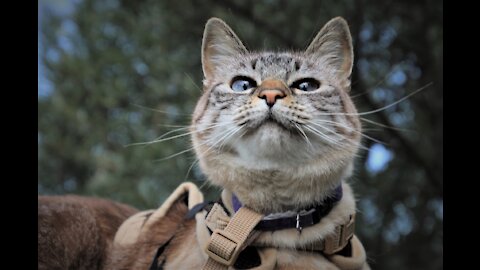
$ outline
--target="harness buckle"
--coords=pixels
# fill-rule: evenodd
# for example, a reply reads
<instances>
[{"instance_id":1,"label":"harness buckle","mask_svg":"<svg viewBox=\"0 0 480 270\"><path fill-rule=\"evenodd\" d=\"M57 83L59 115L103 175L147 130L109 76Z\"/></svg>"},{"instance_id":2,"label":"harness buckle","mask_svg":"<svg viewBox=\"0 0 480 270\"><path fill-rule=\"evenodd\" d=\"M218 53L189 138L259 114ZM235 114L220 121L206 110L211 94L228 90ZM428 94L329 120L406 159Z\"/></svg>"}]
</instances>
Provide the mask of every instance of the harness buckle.
<instances>
[{"instance_id":1,"label":"harness buckle","mask_svg":"<svg viewBox=\"0 0 480 270\"><path fill-rule=\"evenodd\" d=\"M218 262L224 265L230 266L234 264L240 253L241 252L239 243L240 241L232 234L224 230L216 229L212 234L210 239L205 249L205 251L209 257Z\"/></svg>"}]
</instances>

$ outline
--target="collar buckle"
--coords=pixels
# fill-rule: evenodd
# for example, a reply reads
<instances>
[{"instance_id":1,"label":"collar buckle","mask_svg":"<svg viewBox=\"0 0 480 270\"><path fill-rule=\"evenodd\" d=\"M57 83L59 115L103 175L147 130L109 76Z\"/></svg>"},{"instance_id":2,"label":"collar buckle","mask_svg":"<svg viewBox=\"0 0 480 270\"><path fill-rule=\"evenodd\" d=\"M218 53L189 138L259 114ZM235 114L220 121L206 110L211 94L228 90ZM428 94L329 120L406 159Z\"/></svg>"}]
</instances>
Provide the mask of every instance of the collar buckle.
<instances>
[{"instance_id":1,"label":"collar buckle","mask_svg":"<svg viewBox=\"0 0 480 270\"><path fill-rule=\"evenodd\" d=\"M296 218L296 228L299 233L301 233L303 228L300 223L300 213L297 213Z\"/></svg>"}]
</instances>

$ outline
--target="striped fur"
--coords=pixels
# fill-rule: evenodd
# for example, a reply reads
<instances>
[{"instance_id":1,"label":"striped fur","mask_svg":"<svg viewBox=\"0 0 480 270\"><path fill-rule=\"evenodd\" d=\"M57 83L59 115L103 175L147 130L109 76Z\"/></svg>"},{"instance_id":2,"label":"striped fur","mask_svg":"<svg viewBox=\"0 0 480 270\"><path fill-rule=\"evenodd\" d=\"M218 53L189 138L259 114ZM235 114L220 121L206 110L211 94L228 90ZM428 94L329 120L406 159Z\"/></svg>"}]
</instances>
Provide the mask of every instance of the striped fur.
<instances>
[{"instance_id":1,"label":"striped fur","mask_svg":"<svg viewBox=\"0 0 480 270\"><path fill-rule=\"evenodd\" d=\"M335 187L351 174L353 160L360 144L361 127L354 104L348 95L353 58L351 38L346 22L340 18L335 18L326 25L304 52L249 52L231 29L220 19L211 19L206 26L202 50L202 59L204 74L204 92L197 105L192 120L193 143L203 171L211 182L235 193L243 203L258 211L267 213L298 209L323 199ZM290 87L286 97L277 100L271 110L259 95L260 87L268 81L275 81ZM253 79L259 87L237 93L231 89L232 80L238 76L244 76ZM304 78L311 78L320 82L320 86L316 91L305 92L291 87L294 82Z\"/></svg>"}]
</instances>

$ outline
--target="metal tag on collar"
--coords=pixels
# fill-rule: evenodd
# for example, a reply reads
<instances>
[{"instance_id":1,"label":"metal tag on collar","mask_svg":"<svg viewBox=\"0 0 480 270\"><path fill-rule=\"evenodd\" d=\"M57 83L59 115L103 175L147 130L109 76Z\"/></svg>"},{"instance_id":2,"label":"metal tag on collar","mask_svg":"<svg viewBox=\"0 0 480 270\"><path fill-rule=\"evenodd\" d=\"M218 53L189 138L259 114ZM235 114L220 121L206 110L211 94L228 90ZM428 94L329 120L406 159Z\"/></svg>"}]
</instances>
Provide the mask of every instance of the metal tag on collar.
<instances>
[{"instance_id":1,"label":"metal tag on collar","mask_svg":"<svg viewBox=\"0 0 480 270\"><path fill-rule=\"evenodd\" d=\"M296 218L296 227L297 231L301 234L303 228L301 227L300 222L300 213L297 213Z\"/></svg>"}]
</instances>

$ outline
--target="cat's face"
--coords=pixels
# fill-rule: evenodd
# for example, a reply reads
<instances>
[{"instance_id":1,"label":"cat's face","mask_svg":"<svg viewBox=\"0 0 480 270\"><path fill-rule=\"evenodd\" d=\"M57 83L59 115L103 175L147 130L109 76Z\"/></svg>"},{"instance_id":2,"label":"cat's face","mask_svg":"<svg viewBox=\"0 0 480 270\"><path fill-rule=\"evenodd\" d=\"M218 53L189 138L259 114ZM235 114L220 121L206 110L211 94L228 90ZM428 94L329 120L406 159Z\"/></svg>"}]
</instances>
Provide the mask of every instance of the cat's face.
<instances>
[{"instance_id":1,"label":"cat's face","mask_svg":"<svg viewBox=\"0 0 480 270\"><path fill-rule=\"evenodd\" d=\"M305 52L286 52L280 53L264 52L258 53L248 52L236 35L224 22L218 19L210 19L206 26L203 42L202 61L205 78L204 83L204 93L197 105L192 122L193 141L202 168L213 183L229 186L226 182L235 180L236 175L240 180L249 172L271 174L277 172L287 174L296 172L310 179L316 177L322 169L327 174L349 167L360 143L360 125L356 111L348 95L353 57L351 40L348 27L343 19L338 18L330 21L320 32ZM216 171L231 172L223 177L228 180L217 179ZM329 186L334 183L322 183Z\"/></svg>"}]
</instances>

